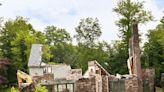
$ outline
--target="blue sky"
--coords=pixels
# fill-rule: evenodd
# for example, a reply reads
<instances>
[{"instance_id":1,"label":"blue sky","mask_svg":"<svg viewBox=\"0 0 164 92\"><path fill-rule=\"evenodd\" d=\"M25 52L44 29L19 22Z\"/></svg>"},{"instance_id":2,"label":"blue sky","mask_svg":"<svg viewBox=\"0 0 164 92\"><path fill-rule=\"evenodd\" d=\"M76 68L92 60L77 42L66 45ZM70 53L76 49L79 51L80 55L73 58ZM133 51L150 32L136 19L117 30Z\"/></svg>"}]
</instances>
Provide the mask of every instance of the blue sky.
<instances>
[{"instance_id":1,"label":"blue sky","mask_svg":"<svg viewBox=\"0 0 164 92\"><path fill-rule=\"evenodd\" d=\"M155 2L156 4L159 9L164 8L164 0L155 0Z\"/></svg>"},{"instance_id":2,"label":"blue sky","mask_svg":"<svg viewBox=\"0 0 164 92\"><path fill-rule=\"evenodd\" d=\"M103 33L101 37L101 40L109 41L118 39L118 35L117 26L115 26L115 22L118 18L118 17L113 11L112 13L112 8L116 6L117 1L115 0L0 0L2 4L2 6L0 6L0 12L1 10L0 16L5 18L4 19L6 20L10 18L14 18L17 16L22 16L28 18L29 18L29 22L33 25L35 29L43 31L45 27L49 25L53 25L58 27L65 28L72 36L76 33L74 29L78 24L81 18L91 17L95 18L96 17L98 18L101 25L101 28ZM153 15L156 18L154 19L159 20L164 14L164 13L161 12L164 11L164 0L145 0L145 9L147 10L151 10ZM156 22L151 22L140 26L140 31L143 35L143 39L145 39L146 30L153 28L158 24L158 21L155 21ZM138 0L141 1L143 0Z\"/></svg>"}]
</instances>

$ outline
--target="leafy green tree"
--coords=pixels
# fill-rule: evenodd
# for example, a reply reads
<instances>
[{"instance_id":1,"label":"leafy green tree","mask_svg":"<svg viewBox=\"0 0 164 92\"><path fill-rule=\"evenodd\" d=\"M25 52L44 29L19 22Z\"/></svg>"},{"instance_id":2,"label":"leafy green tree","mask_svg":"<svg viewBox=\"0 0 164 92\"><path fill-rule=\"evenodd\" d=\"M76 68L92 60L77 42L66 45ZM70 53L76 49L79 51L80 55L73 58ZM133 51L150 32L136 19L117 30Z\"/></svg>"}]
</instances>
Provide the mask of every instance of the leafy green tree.
<instances>
[{"instance_id":1,"label":"leafy green tree","mask_svg":"<svg viewBox=\"0 0 164 92\"><path fill-rule=\"evenodd\" d=\"M63 63L64 63L64 56L67 54L65 48L66 50L66 43L65 45L63 44L58 44L60 45L51 46L50 49L51 52L49 52L53 55L51 59L50 58L50 62Z\"/></svg>"},{"instance_id":2,"label":"leafy green tree","mask_svg":"<svg viewBox=\"0 0 164 92\"><path fill-rule=\"evenodd\" d=\"M127 59L124 57L127 57L126 50L126 48L124 48L124 43L121 41L114 41L110 47L108 48L108 52L109 56L107 62L108 67L107 69L109 73L114 74L118 73L121 74L126 74L128 73L127 62L126 63ZM119 68L116 68L116 66L119 66Z\"/></svg>"},{"instance_id":3,"label":"leafy green tree","mask_svg":"<svg viewBox=\"0 0 164 92\"><path fill-rule=\"evenodd\" d=\"M81 45L79 44L86 46L91 47L95 44L94 43L101 35L102 34L99 22L99 21L96 17L95 19L91 18L88 17L88 18L81 19L79 23L79 24L75 29L77 33L75 36L76 40L77 40L79 45Z\"/></svg>"},{"instance_id":4,"label":"leafy green tree","mask_svg":"<svg viewBox=\"0 0 164 92\"><path fill-rule=\"evenodd\" d=\"M44 33L40 31L36 31L33 33L31 33L35 35L36 39L36 43L39 44L46 44L46 38L45 33Z\"/></svg>"},{"instance_id":5,"label":"leafy green tree","mask_svg":"<svg viewBox=\"0 0 164 92\"><path fill-rule=\"evenodd\" d=\"M101 35L102 34L101 29L99 22L100 21L96 18L94 19L89 17L87 18L81 19L78 26L75 29L77 34L74 36L78 42L78 45L76 49L77 51L76 57L77 57L74 65L79 68L82 68L84 72L87 69L88 61L96 60L100 62L101 61L105 61L101 58L106 58L102 56L105 55L103 50L101 49L104 47L100 47L104 45L105 44L100 43L96 44L96 42Z\"/></svg>"},{"instance_id":6,"label":"leafy green tree","mask_svg":"<svg viewBox=\"0 0 164 92\"><path fill-rule=\"evenodd\" d=\"M29 33L34 31L35 30L31 27L33 26L27 22L27 20L22 17L18 17L14 20L10 20L6 22L5 22L4 26L0 32L1 36L0 34L0 48L2 52L3 57L6 57L12 60L12 64L14 64L17 68L27 71L27 65L28 59L30 52L31 45L33 42L34 44L36 39L34 35Z\"/></svg>"},{"instance_id":7,"label":"leafy green tree","mask_svg":"<svg viewBox=\"0 0 164 92\"><path fill-rule=\"evenodd\" d=\"M62 49L61 47L58 49L55 50L59 52L60 51L64 52L63 53L63 58L62 56L60 60L62 61L59 61L67 64L72 66L71 67L75 68L79 68L76 66L76 62L78 62L79 55L77 54L79 53L77 47L78 49L78 47L71 44L66 44L62 46ZM58 55L56 54L55 54L56 56Z\"/></svg>"},{"instance_id":8,"label":"leafy green tree","mask_svg":"<svg viewBox=\"0 0 164 92\"><path fill-rule=\"evenodd\" d=\"M94 45L94 47L90 47L78 46L77 51L78 49L77 58L77 59L75 63L76 67L81 68L82 68L82 69L84 73L87 69L88 65L88 61L97 60L104 68L105 66L105 64L108 59L108 53L106 52L107 44L106 42L99 42L99 43Z\"/></svg>"},{"instance_id":9,"label":"leafy green tree","mask_svg":"<svg viewBox=\"0 0 164 92\"><path fill-rule=\"evenodd\" d=\"M148 38L148 43L147 41L144 45L144 49L142 58L143 62L142 63L143 67L150 67L155 68L157 83L157 85L159 85L160 79L161 72L162 73L164 72L163 68L164 64L164 35L163 37L164 33L164 21L163 23L164 17L161 21L161 22L155 29L149 30L149 32L147 36Z\"/></svg>"},{"instance_id":10,"label":"leafy green tree","mask_svg":"<svg viewBox=\"0 0 164 92\"><path fill-rule=\"evenodd\" d=\"M11 65L9 67L8 71L7 71L9 83L13 83L16 82L16 70L19 69L24 71L27 72L28 70L27 64L31 49L31 45L37 42L38 43L42 43L38 41L38 37L40 39L35 33L37 31L35 31L30 23L28 23L28 20L22 17L16 17L16 19L10 19L4 23L0 30L0 43L1 57L3 57L7 58L11 60ZM10 76L13 75L15 76Z\"/></svg>"},{"instance_id":11,"label":"leafy green tree","mask_svg":"<svg viewBox=\"0 0 164 92\"><path fill-rule=\"evenodd\" d=\"M116 23L116 24L119 28L120 33L120 37L121 37L126 46L128 46L129 39L131 36L131 32L132 32L131 30L132 22L135 20L137 23L142 24L147 22L153 19L152 14L151 16L151 12L147 11L144 10L143 2L133 2L130 0L123 0L119 1L117 5L113 10L115 12L119 15L119 19Z\"/></svg>"},{"instance_id":12,"label":"leafy green tree","mask_svg":"<svg viewBox=\"0 0 164 92\"><path fill-rule=\"evenodd\" d=\"M59 28L52 26L47 26L45 30L46 44L50 46L49 49L50 49L49 53L51 54L50 59L51 62L62 63L66 62L65 58L67 54L68 56L70 52L71 54L71 50L69 50L69 48L71 44L72 40L70 34L64 29Z\"/></svg>"},{"instance_id":13,"label":"leafy green tree","mask_svg":"<svg viewBox=\"0 0 164 92\"><path fill-rule=\"evenodd\" d=\"M59 28L52 26L47 26L45 30L46 42L48 45L56 45L60 44L71 43L71 37L69 33L64 29Z\"/></svg>"},{"instance_id":14,"label":"leafy green tree","mask_svg":"<svg viewBox=\"0 0 164 92\"><path fill-rule=\"evenodd\" d=\"M48 44L43 44L42 51L43 52L42 57L42 61L46 63L50 62L50 60L53 56L51 52L51 46L47 45Z\"/></svg>"}]
</instances>

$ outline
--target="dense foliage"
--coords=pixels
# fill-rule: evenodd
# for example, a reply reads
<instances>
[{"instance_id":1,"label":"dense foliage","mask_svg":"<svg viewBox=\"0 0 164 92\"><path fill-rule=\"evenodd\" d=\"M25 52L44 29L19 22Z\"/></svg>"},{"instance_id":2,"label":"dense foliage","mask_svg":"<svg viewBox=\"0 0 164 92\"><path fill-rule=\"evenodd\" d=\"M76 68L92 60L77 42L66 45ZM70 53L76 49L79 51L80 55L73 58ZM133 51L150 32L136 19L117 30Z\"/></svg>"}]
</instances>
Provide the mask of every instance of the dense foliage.
<instances>
[{"instance_id":1,"label":"dense foliage","mask_svg":"<svg viewBox=\"0 0 164 92\"><path fill-rule=\"evenodd\" d=\"M150 68L155 68L156 75L156 79L158 86L159 84L160 78L161 73L164 73L164 68L163 70L164 62L164 35L163 37L164 33L164 16L161 20L161 23L158 25L157 26L155 29L149 30L148 35L147 33L148 39L148 43L147 41L144 45L143 58L143 67Z\"/></svg>"}]
</instances>

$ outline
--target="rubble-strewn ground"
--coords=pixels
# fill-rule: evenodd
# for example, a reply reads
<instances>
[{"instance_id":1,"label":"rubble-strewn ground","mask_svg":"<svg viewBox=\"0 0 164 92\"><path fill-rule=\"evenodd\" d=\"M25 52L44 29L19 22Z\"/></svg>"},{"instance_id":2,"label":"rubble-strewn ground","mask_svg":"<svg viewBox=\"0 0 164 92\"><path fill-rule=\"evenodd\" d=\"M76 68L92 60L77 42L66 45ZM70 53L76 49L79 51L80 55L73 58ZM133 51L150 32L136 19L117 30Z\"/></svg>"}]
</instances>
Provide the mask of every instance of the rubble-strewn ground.
<instances>
[{"instance_id":1,"label":"rubble-strewn ground","mask_svg":"<svg viewBox=\"0 0 164 92\"><path fill-rule=\"evenodd\" d=\"M10 92L11 88L6 88L8 89L5 89L1 90L0 88L0 92ZM162 89L158 87L156 87L156 92L162 92Z\"/></svg>"}]
</instances>

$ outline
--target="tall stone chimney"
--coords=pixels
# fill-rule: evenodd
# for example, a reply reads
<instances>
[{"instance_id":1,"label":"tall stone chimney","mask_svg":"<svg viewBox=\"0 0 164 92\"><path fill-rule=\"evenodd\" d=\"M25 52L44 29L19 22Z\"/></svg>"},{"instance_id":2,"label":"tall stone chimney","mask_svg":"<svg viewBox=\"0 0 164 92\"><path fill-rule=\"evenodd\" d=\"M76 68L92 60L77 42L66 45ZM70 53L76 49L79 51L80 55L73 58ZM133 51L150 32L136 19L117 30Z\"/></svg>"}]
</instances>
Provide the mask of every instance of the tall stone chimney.
<instances>
[{"instance_id":1,"label":"tall stone chimney","mask_svg":"<svg viewBox=\"0 0 164 92\"><path fill-rule=\"evenodd\" d=\"M138 78L142 80L142 76L141 63L140 58L141 56L140 55L141 51L140 53L139 41L138 26L138 24L134 22L132 26L132 52L134 67L134 74L137 75Z\"/></svg>"},{"instance_id":2,"label":"tall stone chimney","mask_svg":"<svg viewBox=\"0 0 164 92\"><path fill-rule=\"evenodd\" d=\"M135 76L138 78L138 85L139 89L138 92L142 92L142 73L141 64L140 57L141 57L140 55L141 51L140 53L139 40L138 25L138 23L134 22L133 21L132 28L132 35L130 39L129 40L129 58L127 62L128 63L129 73L130 75Z\"/></svg>"}]
</instances>

